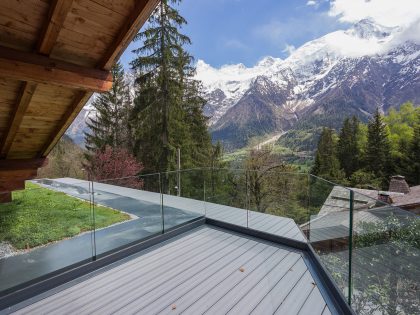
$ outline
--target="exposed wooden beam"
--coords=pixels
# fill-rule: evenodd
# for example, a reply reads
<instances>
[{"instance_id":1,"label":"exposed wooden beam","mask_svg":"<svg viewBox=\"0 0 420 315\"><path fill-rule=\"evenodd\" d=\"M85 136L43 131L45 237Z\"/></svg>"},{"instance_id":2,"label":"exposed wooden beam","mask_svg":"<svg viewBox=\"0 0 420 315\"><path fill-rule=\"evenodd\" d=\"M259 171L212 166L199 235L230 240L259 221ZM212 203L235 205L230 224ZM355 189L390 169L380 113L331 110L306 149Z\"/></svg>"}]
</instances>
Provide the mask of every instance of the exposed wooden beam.
<instances>
[{"instance_id":1,"label":"exposed wooden beam","mask_svg":"<svg viewBox=\"0 0 420 315\"><path fill-rule=\"evenodd\" d=\"M129 45L141 27L146 21L159 2L159 0L138 0L132 13L122 27L118 35L112 45L102 59L97 65L98 69L110 70L115 62ZM62 136L83 107L85 103L89 100L93 93L89 92L83 93L82 91L75 99L72 106L67 111L58 125L59 126L53 135L53 137L46 142L46 146L39 152L38 157L46 157Z\"/></svg>"},{"instance_id":2,"label":"exposed wooden beam","mask_svg":"<svg viewBox=\"0 0 420 315\"><path fill-rule=\"evenodd\" d=\"M137 0L135 7L130 15L120 30L118 35L100 62L98 63L97 68L102 69L110 70L115 62L121 55L125 50L131 42L141 27L147 20L159 2L159 0Z\"/></svg>"},{"instance_id":3,"label":"exposed wooden beam","mask_svg":"<svg viewBox=\"0 0 420 315\"><path fill-rule=\"evenodd\" d=\"M50 6L48 18L43 27L36 49L37 52L43 54L48 55L50 54L57 39L60 31L64 23L65 18L70 10L73 0L53 0ZM15 108L11 116L7 130L7 132L0 143L0 158L8 157L7 156L15 136L18 130L32 97L36 90L37 84L33 82L23 82L21 90L19 94Z\"/></svg>"},{"instance_id":4,"label":"exposed wooden beam","mask_svg":"<svg viewBox=\"0 0 420 315\"><path fill-rule=\"evenodd\" d=\"M71 106L67 110L60 121L56 130L52 133L52 137L47 141L43 149L39 152L38 157L46 157L60 139L70 125L81 110L87 101L89 100L93 93L91 92L80 92L75 98Z\"/></svg>"},{"instance_id":5,"label":"exposed wooden beam","mask_svg":"<svg viewBox=\"0 0 420 315\"><path fill-rule=\"evenodd\" d=\"M40 83L52 84L85 90L100 92L108 91L112 86L112 77L111 72L97 69L87 68L73 64L52 59L48 57L33 53L19 51L4 47L0 47L0 76L11 79Z\"/></svg>"},{"instance_id":6,"label":"exposed wooden beam","mask_svg":"<svg viewBox=\"0 0 420 315\"><path fill-rule=\"evenodd\" d=\"M17 190L21 190L25 188L25 181L23 180L11 180L9 181L0 181L0 192L8 192Z\"/></svg>"},{"instance_id":7,"label":"exposed wooden beam","mask_svg":"<svg viewBox=\"0 0 420 315\"><path fill-rule=\"evenodd\" d=\"M12 202L12 197L11 192L7 191L9 192L0 192L0 204L3 203L7 203Z\"/></svg>"},{"instance_id":8,"label":"exposed wooden beam","mask_svg":"<svg viewBox=\"0 0 420 315\"><path fill-rule=\"evenodd\" d=\"M46 158L36 158L34 159L20 159L0 160L0 203L9 202L11 201L11 191L23 189L25 188L25 181L29 179L35 178L37 175L37 169L42 166L46 163Z\"/></svg>"},{"instance_id":9,"label":"exposed wooden beam","mask_svg":"<svg viewBox=\"0 0 420 315\"><path fill-rule=\"evenodd\" d=\"M47 22L45 23L41 33L40 39L37 45L37 52L42 54L49 55L51 52L57 40L60 31L69 12L73 2L73 0L55 0L51 1L49 13Z\"/></svg>"},{"instance_id":10,"label":"exposed wooden beam","mask_svg":"<svg viewBox=\"0 0 420 315\"><path fill-rule=\"evenodd\" d=\"M24 170L24 169L28 170L36 169L46 164L47 160L46 158L34 158L30 159L14 159L0 160L0 171L9 170Z\"/></svg>"},{"instance_id":11,"label":"exposed wooden beam","mask_svg":"<svg viewBox=\"0 0 420 315\"><path fill-rule=\"evenodd\" d=\"M0 157L2 158L6 157L10 149L14 139L17 133L26 111L31 100L34 92L36 88L36 84L33 83L23 82L14 110L9 121L8 127L5 135L0 143Z\"/></svg>"},{"instance_id":12,"label":"exposed wooden beam","mask_svg":"<svg viewBox=\"0 0 420 315\"><path fill-rule=\"evenodd\" d=\"M22 170L4 170L0 171L0 181L23 180L31 179L36 177L37 175L37 169L24 169Z\"/></svg>"}]
</instances>

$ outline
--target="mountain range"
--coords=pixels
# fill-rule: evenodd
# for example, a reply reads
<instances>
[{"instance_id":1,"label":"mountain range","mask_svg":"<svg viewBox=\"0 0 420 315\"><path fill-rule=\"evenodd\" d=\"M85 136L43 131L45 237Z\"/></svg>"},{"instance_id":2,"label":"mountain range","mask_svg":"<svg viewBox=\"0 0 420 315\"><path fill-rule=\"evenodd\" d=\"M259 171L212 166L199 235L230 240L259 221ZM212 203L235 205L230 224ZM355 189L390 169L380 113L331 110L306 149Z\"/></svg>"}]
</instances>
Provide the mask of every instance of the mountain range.
<instances>
[{"instance_id":1,"label":"mountain range","mask_svg":"<svg viewBox=\"0 0 420 315\"><path fill-rule=\"evenodd\" d=\"M228 152L250 145L256 141L261 143L276 142L299 151L312 151L322 126L339 129L345 116L357 115L362 121L366 121L377 107L384 112L410 100L416 105L420 104L420 34L409 34L400 27L386 27L378 24L371 19L363 19L346 30L339 30L308 42L295 50L285 59L268 56L262 59L254 67L247 67L242 64L230 65L214 68L200 59L197 63L196 78L202 81L206 102L204 114L209 117L209 128L214 141L221 141ZM77 143L83 145L83 131L86 131L86 121L92 114L90 107L86 107L66 133Z\"/></svg>"},{"instance_id":2,"label":"mountain range","mask_svg":"<svg viewBox=\"0 0 420 315\"><path fill-rule=\"evenodd\" d=\"M345 116L356 115L365 122L377 107L384 112L407 101L420 105L420 49L419 42L406 34L401 28L381 26L370 19L363 19L348 29L336 31L306 43L297 49L287 59L265 57L253 67L247 68L242 64L221 66L218 70L202 61L197 62L197 78L203 82L207 103L204 113L210 117L209 126L214 141L221 141L228 151L249 145L253 138L262 139L269 138L299 150L312 150L321 126L339 128Z\"/></svg>"}]
</instances>

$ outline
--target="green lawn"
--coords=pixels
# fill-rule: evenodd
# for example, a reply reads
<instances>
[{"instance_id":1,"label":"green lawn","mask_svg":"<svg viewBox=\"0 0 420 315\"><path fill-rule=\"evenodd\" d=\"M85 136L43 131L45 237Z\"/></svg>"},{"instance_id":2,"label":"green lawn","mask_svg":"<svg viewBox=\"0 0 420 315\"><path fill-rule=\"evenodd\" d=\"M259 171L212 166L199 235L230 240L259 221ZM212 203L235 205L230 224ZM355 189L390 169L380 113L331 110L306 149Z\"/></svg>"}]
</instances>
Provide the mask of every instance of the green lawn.
<instances>
[{"instance_id":1,"label":"green lawn","mask_svg":"<svg viewBox=\"0 0 420 315\"><path fill-rule=\"evenodd\" d=\"M82 232L92 230L92 217L89 203L72 197L60 192L53 191L32 183L26 183L26 190L13 192L13 201L8 204L0 204L0 241L6 241L12 244L17 249L31 248L37 246L77 235ZM118 222L127 220L131 217L124 213L105 207L99 206L95 206L95 222L96 228L105 227Z\"/></svg>"}]
</instances>

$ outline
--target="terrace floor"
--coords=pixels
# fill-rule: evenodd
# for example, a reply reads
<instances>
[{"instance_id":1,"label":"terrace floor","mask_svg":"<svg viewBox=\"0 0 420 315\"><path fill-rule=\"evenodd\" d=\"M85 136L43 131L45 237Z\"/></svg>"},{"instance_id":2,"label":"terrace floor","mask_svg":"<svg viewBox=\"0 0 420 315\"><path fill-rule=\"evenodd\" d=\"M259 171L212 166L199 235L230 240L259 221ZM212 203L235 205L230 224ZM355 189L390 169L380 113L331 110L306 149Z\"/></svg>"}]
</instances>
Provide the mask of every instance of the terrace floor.
<instances>
[{"instance_id":1,"label":"terrace floor","mask_svg":"<svg viewBox=\"0 0 420 315\"><path fill-rule=\"evenodd\" d=\"M135 216L135 219L95 231L95 237L96 255L100 255L109 251L153 235L160 233L162 227L161 206L161 195L157 193L101 183L94 183L95 203L123 211ZM165 230L175 227L205 215L209 218L241 226L248 226L253 229L301 241L306 242L304 235L292 219L270 215L203 201L163 194L163 205ZM89 232L67 239L37 248L29 252L4 259L0 259L0 273L2 280L0 284L0 291L39 277L83 260L89 259L92 254L91 244L93 233ZM89 182L71 178L52 179L34 181L44 187L56 190L81 199L89 200Z\"/></svg>"},{"instance_id":2,"label":"terrace floor","mask_svg":"<svg viewBox=\"0 0 420 315\"><path fill-rule=\"evenodd\" d=\"M307 241L302 232L293 219L262 213L251 211L210 202L164 194L163 197L163 208L165 219L165 225L172 227L191 218L204 215L209 218L241 226L248 226L253 229L288 238L303 242ZM130 213L137 214L133 209L141 209L146 205L155 206L154 211L154 215L160 215L160 194L153 192L94 182L95 200L96 203L129 212ZM61 191L79 198L89 200L89 195L79 191L88 191L89 182L71 178L61 178L52 180L43 180L37 181L45 187Z\"/></svg>"},{"instance_id":3,"label":"terrace floor","mask_svg":"<svg viewBox=\"0 0 420 315\"><path fill-rule=\"evenodd\" d=\"M310 263L305 253L296 249L207 225L204 225L177 236L95 272L82 277L32 299L10 308L5 312L16 314L198 314L332 314L336 313L316 276L311 270Z\"/></svg>"}]
</instances>

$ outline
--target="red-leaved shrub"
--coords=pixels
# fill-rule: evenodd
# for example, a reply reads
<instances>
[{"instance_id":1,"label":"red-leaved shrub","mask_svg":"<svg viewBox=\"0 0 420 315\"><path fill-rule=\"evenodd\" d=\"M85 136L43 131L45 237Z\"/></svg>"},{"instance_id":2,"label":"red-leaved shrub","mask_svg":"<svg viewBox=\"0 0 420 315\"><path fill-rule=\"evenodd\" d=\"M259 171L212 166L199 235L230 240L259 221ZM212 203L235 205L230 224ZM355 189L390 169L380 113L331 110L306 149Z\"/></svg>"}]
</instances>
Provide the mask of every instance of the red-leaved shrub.
<instances>
[{"instance_id":1,"label":"red-leaved shrub","mask_svg":"<svg viewBox=\"0 0 420 315\"><path fill-rule=\"evenodd\" d=\"M143 181L136 175L143 169L143 165L137 161L135 157L123 148L113 148L107 145L103 151L97 151L95 155L91 159L89 169L92 180L101 181L108 184L140 189L143 187Z\"/></svg>"}]
</instances>

